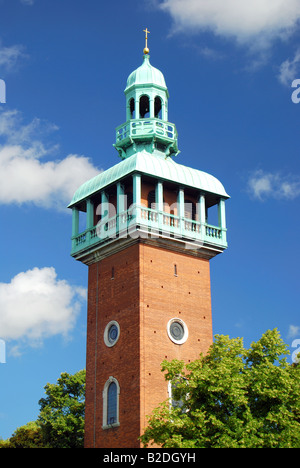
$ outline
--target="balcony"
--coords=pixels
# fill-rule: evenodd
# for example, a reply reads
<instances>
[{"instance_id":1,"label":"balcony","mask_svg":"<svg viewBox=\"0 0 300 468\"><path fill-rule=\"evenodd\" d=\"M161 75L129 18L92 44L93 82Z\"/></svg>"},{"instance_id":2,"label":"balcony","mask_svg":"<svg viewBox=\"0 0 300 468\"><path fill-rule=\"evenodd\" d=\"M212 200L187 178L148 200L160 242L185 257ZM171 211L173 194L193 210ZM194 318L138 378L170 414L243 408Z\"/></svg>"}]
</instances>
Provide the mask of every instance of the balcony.
<instances>
[{"instance_id":1,"label":"balcony","mask_svg":"<svg viewBox=\"0 0 300 468\"><path fill-rule=\"evenodd\" d=\"M116 144L114 145L117 149L122 147L126 147L136 140L151 140L154 138L159 141L160 140L165 143L170 145L174 144L174 152L178 152L177 143L177 139L178 137L176 128L174 124L155 118L150 118L148 119L132 119L123 124L116 129Z\"/></svg>"},{"instance_id":2,"label":"balcony","mask_svg":"<svg viewBox=\"0 0 300 468\"><path fill-rule=\"evenodd\" d=\"M79 254L105 245L117 239L134 238L162 238L180 242L188 249L200 249L201 247L210 248L214 251L219 252L227 248L226 229L219 227L210 225L189 219L180 217L160 211L147 208L143 206L133 206L128 210L123 212L110 218L105 217L97 225L78 234L72 237L72 250L71 255L75 257Z\"/></svg>"}]
</instances>

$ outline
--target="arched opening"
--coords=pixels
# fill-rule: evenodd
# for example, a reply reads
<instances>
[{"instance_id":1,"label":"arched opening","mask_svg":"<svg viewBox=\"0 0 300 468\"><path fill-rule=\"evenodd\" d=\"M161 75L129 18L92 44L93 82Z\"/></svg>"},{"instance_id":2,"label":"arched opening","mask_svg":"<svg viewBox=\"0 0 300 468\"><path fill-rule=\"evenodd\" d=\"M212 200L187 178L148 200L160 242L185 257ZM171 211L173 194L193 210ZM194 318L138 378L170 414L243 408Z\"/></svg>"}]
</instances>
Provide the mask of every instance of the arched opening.
<instances>
[{"instance_id":1,"label":"arched opening","mask_svg":"<svg viewBox=\"0 0 300 468\"><path fill-rule=\"evenodd\" d=\"M163 119L162 118L162 101L160 97L158 96L156 96L154 102L154 110L155 118Z\"/></svg>"},{"instance_id":2,"label":"arched opening","mask_svg":"<svg viewBox=\"0 0 300 468\"><path fill-rule=\"evenodd\" d=\"M111 376L106 383L104 387L103 394L103 424L102 429L108 429L112 427L119 426L119 398L120 388L117 379Z\"/></svg>"},{"instance_id":3,"label":"arched opening","mask_svg":"<svg viewBox=\"0 0 300 468\"><path fill-rule=\"evenodd\" d=\"M149 97L145 95L142 95L140 99L140 118L149 118L150 108Z\"/></svg>"},{"instance_id":4,"label":"arched opening","mask_svg":"<svg viewBox=\"0 0 300 468\"><path fill-rule=\"evenodd\" d=\"M111 382L108 388L107 397L107 425L111 425L116 423L117 421L117 386L115 382Z\"/></svg>"},{"instance_id":5,"label":"arched opening","mask_svg":"<svg viewBox=\"0 0 300 468\"><path fill-rule=\"evenodd\" d=\"M131 98L129 102L130 114L130 119L135 119L135 102L134 98Z\"/></svg>"}]
</instances>

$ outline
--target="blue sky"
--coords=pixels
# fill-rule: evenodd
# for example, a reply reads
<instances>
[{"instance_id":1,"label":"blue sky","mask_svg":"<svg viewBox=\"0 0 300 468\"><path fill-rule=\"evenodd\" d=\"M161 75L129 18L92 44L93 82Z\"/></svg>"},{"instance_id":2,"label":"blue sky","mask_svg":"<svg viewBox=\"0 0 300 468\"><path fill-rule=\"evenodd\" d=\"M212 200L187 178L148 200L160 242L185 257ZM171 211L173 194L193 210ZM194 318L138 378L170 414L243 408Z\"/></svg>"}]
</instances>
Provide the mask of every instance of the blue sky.
<instances>
[{"instance_id":1,"label":"blue sky","mask_svg":"<svg viewBox=\"0 0 300 468\"><path fill-rule=\"evenodd\" d=\"M169 120L176 124L179 136L179 163L211 173L222 181L231 199L226 203L229 249L211 261L212 300L214 333L243 337L247 347L268 329L278 328L284 341L291 346L300 338L299 293L299 227L300 177L299 153L300 105L292 101L293 81L300 78L300 0L213 0L113 1L84 0L0 0L0 79L6 83L6 102L0 104L0 339L6 346L5 363L0 363L0 437L7 439L17 427L36 419L46 383L56 381L62 371L73 373L85 367L86 299L87 267L70 258L71 217L67 206L75 190L81 183L118 162L118 154L112 146L115 140L115 128L125 121L125 101L123 92L128 75L141 64L145 28L150 29L149 42L151 64L163 71L169 91Z\"/></svg>"}]
</instances>

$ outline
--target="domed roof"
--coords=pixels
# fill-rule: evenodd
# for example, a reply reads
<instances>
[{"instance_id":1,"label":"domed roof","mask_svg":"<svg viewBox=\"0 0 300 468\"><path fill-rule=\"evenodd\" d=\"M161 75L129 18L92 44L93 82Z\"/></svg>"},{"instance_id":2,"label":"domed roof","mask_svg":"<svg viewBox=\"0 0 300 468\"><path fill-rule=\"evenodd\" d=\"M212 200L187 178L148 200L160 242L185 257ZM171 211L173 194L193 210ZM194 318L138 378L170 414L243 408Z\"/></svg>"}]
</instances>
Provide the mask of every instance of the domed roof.
<instances>
[{"instance_id":1,"label":"domed roof","mask_svg":"<svg viewBox=\"0 0 300 468\"><path fill-rule=\"evenodd\" d=\"M125 92L133 86L149 84L157 86L161 88L167 89L165 80L163 75L161 71L151 65L149 59L149 55L144 55L144 59L143 64L130 74L128 78L126 87Z\"/></svg>"},{"instance_id":2,"label":"domed roof","mask_svg":"<svg viewBox=\"0 0 300 468\"><path fill-rule=\"evenodd\" d=\"M77 189L69 206L71 207L111 184L134 172L145 174L164 180L170 180L183 186L194 188L224 198L229 198L222 183L213 176L207 173L178 164L170 158L166 158L160 155L150 154L143 150L122 161L116 165L108 169L85 183Z\"/></svg>"}]
</instances>

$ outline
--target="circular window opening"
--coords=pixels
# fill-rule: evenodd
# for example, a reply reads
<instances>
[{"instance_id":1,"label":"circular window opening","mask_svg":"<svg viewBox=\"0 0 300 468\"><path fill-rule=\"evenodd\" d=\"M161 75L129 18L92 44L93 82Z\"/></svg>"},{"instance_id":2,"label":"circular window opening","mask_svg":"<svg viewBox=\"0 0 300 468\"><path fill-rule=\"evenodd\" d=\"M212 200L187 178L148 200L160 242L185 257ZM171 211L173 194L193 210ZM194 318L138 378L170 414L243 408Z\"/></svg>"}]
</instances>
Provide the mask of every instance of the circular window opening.
<instances>
[{"instance_id":1,"label":"circular window opening","mask_svg":"<svg viewBox=\"0 0 300 468\"><path fill-rule=\"evenodd\" d=\"M112 321L107 324L107 325L104 332L104 341L106 345L106 346L110 347L114 346L117 342L119 338L120 334L120 327L117 321Z\"/></svg>"},{"instance_id":2,"label":"circular window opening","mask_svg":"<svg viewBox=\"0 0 300 468\"><path fill-rule=\"evenodd\" d=\"M182 344L187 340L188 336L188 330L186 325L181 319L177 318L172 318L168 323L167 330L169 338L175 343L178 344Z\"/></svg>"}]
</instances>

